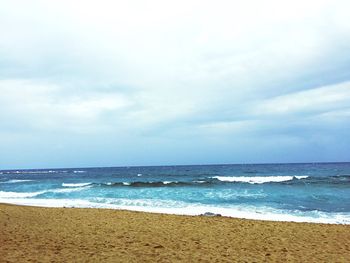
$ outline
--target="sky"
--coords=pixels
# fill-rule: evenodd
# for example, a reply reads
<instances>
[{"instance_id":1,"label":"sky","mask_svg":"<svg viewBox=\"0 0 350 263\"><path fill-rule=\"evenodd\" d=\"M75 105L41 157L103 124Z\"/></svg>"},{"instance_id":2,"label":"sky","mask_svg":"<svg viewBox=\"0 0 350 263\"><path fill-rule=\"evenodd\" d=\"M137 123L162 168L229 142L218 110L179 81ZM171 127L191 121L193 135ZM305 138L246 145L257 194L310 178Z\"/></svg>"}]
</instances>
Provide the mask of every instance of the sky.
<instances>
[{"instance_id":1,"label":"sky","mask_svg":"<svg viewBox=\"0 0 350 263\"><path fill-rule=\"evenodd\" d=\"M350 2L346 0L288 1L267 0L193 1L152 1L92 1L38 1L0 0L0 169L150 165L294 162L350 161Z\"/></svg>"}]
</instances>

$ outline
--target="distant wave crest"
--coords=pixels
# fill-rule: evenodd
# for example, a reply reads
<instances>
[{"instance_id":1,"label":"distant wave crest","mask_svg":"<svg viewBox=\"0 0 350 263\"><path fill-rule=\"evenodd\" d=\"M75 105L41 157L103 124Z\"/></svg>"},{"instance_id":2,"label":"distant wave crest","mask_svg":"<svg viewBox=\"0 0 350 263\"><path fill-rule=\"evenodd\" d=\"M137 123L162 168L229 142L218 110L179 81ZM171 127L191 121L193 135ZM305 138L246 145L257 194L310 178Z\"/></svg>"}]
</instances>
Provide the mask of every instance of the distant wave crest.
<instances>
[{"instance_id":1,"label":"distant wave crest","mask_svg":"<svg viewBox=\"0 0 350 263\"><path fill-rule=\"evenodd\" d=\"M91 183L89 182L85 183L62 183L62 186L65 187L81 187L91 185Z\"/></svg>"},{"instance_id":2,"label":"distant wave crest","mask_svg":"<svg viewBox=\"0 0 350 263\"><path fill-rule=\"evenodd\" d=\"M28 180L30 179L26 180L20 180L14 179L12 180L1 182L0 183L22 183L36 181L34 180Z\"/></svg>"},{"instance_id":3,"label":"distant wave crest","mask_svg":"<svg viewBox=\"0 0 350 263\"><path fill-rule=\"evenodd\" d=\"M33 197L37 196L46 192L47 191L30 192L12 192L0 191L0 198L22 198Z\"/></svg>"},{"instance_id":4,"label":"distant wave crest","mask_svg":"<svg viewBox=\"0 0 350 263\"><path fill-rule=\"evenodd\" d=\"M135 182L111 182L100 184L98 185L106 186L119 187L123 186L134 187L151 187L176 186L182 186L191 185L191 182L187 182L169 181L159 181L149 182L137 181Z\"/></svg>"},{"instance_id":5,"label":"distant wave crest","mask_svg":"<svg viewBox=\"0 0 350 263\"><path fill-rule=\"evenodd\" d=\"M296 179L300 180L301 179L305 179L309 177L307 176L256 176L252 177L238 176L213 176L215 177L211 177L220 181L227 182L237 182L253 184L261 184L273 182L281 182L290 181Z\"/></svg>"},{"instance_id":6,"label":"distant wave crest","mask_svg":"<svg viewBox=\"0 0 350 263\"><path fill-rule=\"evenodd\" d=\"M1 174L50 174L61 173L65 173L68 171L56 170L18 170L14 171L2 171Z\"/></svg>"},{"instance_id":7,"label":"distant wave crest","mask_svg":"<svg viewBox=\"0 0 350 263\"><path fill-rule=\"evenodd\" d=\"M88 186L83 186L83 187L61 188L56 189L48 190L48 192L57 193L67 193L80 191L85 190L88 188L91 188Z\"/></svg>"},{"instance_id":8,"label":"distant wave crest","mask_svg":"<svg viewBox=\"0 0 350 263\"><path fill-rule=\"evenodd\" d=\"M93 183L91 183L92 186L113 187L184 187L188 186L203 187L207 187L212 185L221 184L243 183L244 184L313 184L335 184L344 185L350 182L350 176L331 176L315 177L306 175L294 176L247 176L217 176L202 178L196 180L190 181L144 181L122 182Z\"/></svg>"}]
</instances>

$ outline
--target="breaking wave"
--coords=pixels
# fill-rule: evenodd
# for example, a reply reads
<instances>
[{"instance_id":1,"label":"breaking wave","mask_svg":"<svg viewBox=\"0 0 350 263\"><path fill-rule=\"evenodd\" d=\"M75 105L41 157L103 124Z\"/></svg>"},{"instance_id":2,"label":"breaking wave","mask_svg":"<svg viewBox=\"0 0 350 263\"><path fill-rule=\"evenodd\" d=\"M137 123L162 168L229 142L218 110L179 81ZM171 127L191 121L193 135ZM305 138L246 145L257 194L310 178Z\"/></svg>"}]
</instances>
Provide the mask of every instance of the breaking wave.
<instances>
[{"instance_id":1,"label":"breaking wave","mask_svg":"<svg viewBox=\"0 0 350 263\"><path fill-rule=\"evenodd\" d=\"M91 183L89 182L87 183L62 183L62 186L65 187L81 187L91 185Z\"/></svg>"},{"instance_id":2,"label":"breaking wave","mask_svg":"<svg viewBox=\"0 0 350 263\"><path fill-rule=\"evenodd\" d=\"M67 173L67 171L61 170L17 170L13 171L2 171L1 174L50 174L63 173Z\"/></svg>"},{"instance_id":3,"label":"breaking wave","mask_svg":"<svg viewBox=\"0 0 350 263\"><path fill-rule=\"evenodd\" d=\"M94 184L97 185L103 186L118 187L126 186L129 187L161 187L168 186L166 187L177 186L186 186L193 185L193 183L191 182L165 181L154 181L149 182L138 181L134 182L111 182L99 184Z\"/></svg>"},{"instance_id":4,"label":"breaking wave","mask_svg":"<svg viewBox=\"0 0 350 263\"><path fill-rule=\"evenodd\" d=\"M0 191L0 198L11 198L9 199L16 198L29 198L34 197L47 193L68 193L80 191L90 188L90 186L82 186L84 187L66 188L58 188L41 191L29 192L14 192L8 191L10 192L4 191Z\"/></svg>"},{"instance_id":5,"label":"breaking wave","mask_svg":"<svg viewBox=\"0 0 350 263\"><path fill-rule=\"evenodd\" d=\"M83 187L67 188L62 188L49 190L46 192L59 193L67 193L80 191L85 190L91 187L87 186L83 186Z\"/></svg>"},{"instance_id":6,"label":"breaking wave","mask_svg":"<svg viewBox=\"0 0 350 263\"><path fill-rule=\"evenodd\" d=\"M1 182L0 183L18 183L31 182L36 180L28 180L30 179L26 180L20 180L14 179L12 180Z\"/></svg>"},{"instance_id":7,"label":"breaking wave","mask_svg":"<svg viewBox=\"0 0 350 263\"><path fill-rule=\"evenodd\" d=\"M88 185L106 187L184 187L188 186L205 187L211 186L219 184L245 183L252 184L296 184L340 184L345 185L350 182L350 176L340 176L318 177L312 177L305 175L301 176L256 176L252 177L240 176L218 176L203 178L197 180L189 181L143 181L121 182L93 183L71 184L64 184L61 186L71 187L86 186Z\"/></svg>"},{"instance_id":8,"label":"breaking wave","mask_svg":"<svg viewBox=\"0 0 350 263\"><path fill-rule=\"evenodd\" d=\"M296 179L305 179L309 177L307 176L256 176L252 177L238 176L234 176L230 177L226 176L215 176L211 178L214 178L220 181L227 182L238 182L254 184L260 184L274 182L281 182L290 181Z\"/></svg>"},{"instance_id":9,"label":"breaking wave","mask_svg":"<svg viewBox=\"0 0 350 263\"><path fill-rule=\"evenodd\" d=\"M0 191L0 198L23 198L34 197L44 193L48 191L29 192L12 192Z\"/></svg>"}]
</instances>

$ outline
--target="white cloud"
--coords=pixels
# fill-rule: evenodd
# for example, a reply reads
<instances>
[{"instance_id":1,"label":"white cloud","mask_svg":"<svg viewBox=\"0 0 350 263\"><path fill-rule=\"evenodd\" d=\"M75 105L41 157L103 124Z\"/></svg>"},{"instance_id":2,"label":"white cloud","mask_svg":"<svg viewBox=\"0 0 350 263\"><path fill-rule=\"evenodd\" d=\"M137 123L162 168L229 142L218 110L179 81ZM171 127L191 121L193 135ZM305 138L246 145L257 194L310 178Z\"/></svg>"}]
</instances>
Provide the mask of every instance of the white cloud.
<instances>
[{"instance_id":1,"label":"white cloud","mask_svg":"<svg viewBox=\"0 0 350 263\"><path fill-rule=\"evenodd\" d=\"M339 84L320 87L309 90L297 92L272 98L262 102L255 107L254 112L257 115L276 115L301 114L315 113L320 112L322 113L339 109L350 106L350 82L345 82Z\"/></svg>"},{"instance_id":2,"label":"white cloud","mask_svg":"<svg viewBox=\"0 0 350 263\"><path fill-rule=\"evenodd\" d=\"M349 1L312 0L308 1L207 1L67 1L0 1L0 133L5 134L22 132L28 135L37 133L46 134L48 141L52 140L52 132L63 133L70 138L83 133L92 136L84 141L87 145L102 138L113 139L116 145L119 137L126 145L147 144L149 138L162 138L181 146L182 139L195 148L216 136L229 145L234 141L243 145L252 138L256 141L270 133L281 139L287 146L314 132L307 124L312 123L325 136L340 137L336 133L329 135L328 124L332 118L334 126L341 129L346 126L349 105L350 23L347 12L350 8ZM163 142L153 146L161 153L165 153ZM273 143L271 139L264 142L261 151Z\"/></svg>"},{"instance_id":3,"label":"white cloud","mask_svg":"<svg viewBox=\"0 0 350 263\"><path fill-rule=\"evenodd\" d=\"M99 128L95 125L106 125L99 119L104 114L111 112L117 113L133 104L126 96L116 92L110 93L87 92L83 93L79 96L67 93L64 87L54 84L31 80L0 80L0 90L1 94L0 101L1 108L0 117L0 121L2 124L2 129L6 129L16 127L20 130L26 129L43 131L55 129L59 131L74 130L88 133L90 129L95 130Z\"/></svg>"}]
</instances>

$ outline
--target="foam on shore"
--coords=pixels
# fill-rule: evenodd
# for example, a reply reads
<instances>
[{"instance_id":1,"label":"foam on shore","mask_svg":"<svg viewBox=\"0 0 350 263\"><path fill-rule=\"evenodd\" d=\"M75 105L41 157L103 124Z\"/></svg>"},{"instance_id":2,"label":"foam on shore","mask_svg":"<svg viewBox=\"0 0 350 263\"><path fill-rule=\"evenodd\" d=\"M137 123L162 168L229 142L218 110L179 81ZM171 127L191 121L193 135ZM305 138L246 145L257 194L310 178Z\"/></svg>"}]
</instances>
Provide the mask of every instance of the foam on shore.
<instances>
[{"instance_id":1,"label":"foam on shore","mask_svg":"<svg viewBox=\"0 0 350 263\"><path fill-rule=\"evenodd\" d=\"M24 195L16 198L2 198L0 195L0 203L7 203L19 205L46 207L65 207L88 208L98 208L117 209L134 211L169 214L184 215L200 215L209 212L222 215L223 216L248 219L273 221L296 222L322 223L331 224L350 224L350 214L342 213L330 213L315 211L308 214L295 214L283 213L287 211L274 209L266 207L257 208L255 207L239 206L226 208L222 207L199 205L189 205L183 202L176 202L177 207L168 207L165 205L175 205L174 202L167 203L167 201L161 200L141 200L119 199L104 200L104 202L98 202L97 198L95 202L81 199L42 199L36 198L29 199Z\"/></svg>"}]
</instances>

